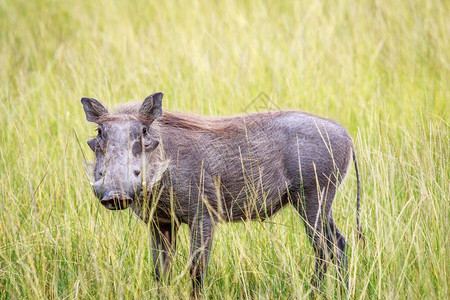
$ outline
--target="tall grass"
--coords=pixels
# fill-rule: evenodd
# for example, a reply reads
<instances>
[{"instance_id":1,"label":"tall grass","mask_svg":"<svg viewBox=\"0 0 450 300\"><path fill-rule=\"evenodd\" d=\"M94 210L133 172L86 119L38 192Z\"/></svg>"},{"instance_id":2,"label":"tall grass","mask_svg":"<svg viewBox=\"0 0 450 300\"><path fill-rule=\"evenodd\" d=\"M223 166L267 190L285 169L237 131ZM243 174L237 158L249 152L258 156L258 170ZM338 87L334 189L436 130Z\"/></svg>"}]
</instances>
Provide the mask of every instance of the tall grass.
<instances>
[{"instance_id":1,"label":"tall grass","mask_svg":"<svg viewBox=\"0 0 450 300\"><path fill-rule=\"evenodd\" d=\"M450 5L448 1L429 0L393 1L225 1L217 3L210 1L114 1L0 0L0 298L94 298L184 298L190 295L188 264L188 231L182 226L173 269L173 281L159 290L153 276L148 230L130 211L112 212L100 207L93 195L83 169L83 152L90 161L93 157L84 141L94 134L93 125L87 124L79 100L81 96L91 96L111 105L131 100L139 100L156 91L163 91L165 109L217 116L240 113L261 92L280 109L299 109L335 119L348 128L355 141L362 177L362 221L367 240L366 248L357 246L355 224L356 182L352 171L339 191L334 206L335 220L349 242L349 291L340 288L336 270L328 270L323 290L326 298L397 299L449 298L449 239L450 151L449 147L450 51ZM313 253L298 215L292 209L286 209L269 221L221 224L216 232L205 291L208 298L284 299L308 297L311 292L309 280L313 270ZM259 97L246 110L261 110L267 105L265 97Z\"/></svg>"}]
</instances>

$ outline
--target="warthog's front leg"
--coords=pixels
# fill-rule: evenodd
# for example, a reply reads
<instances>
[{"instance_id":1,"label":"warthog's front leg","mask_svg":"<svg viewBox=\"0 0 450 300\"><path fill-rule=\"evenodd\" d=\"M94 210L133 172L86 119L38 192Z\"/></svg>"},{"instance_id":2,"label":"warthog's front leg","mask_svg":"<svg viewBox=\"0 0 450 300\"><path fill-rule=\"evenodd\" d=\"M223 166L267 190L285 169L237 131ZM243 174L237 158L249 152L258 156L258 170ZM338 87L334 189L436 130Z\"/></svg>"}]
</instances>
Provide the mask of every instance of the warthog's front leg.
<instances>
[{"instance_id":1,"label":"warthog's front leg","mask_svg":"<svg viewBox=\"0 0 450 300\"><path fill-rule=\"evenodd\" d=\"M155 275L157 280L159 281L163 278L169 279L172 258L175 251L176 241L177 225L172 226L172 224L161 224L156 222L152 222L150 226L151 228L152 251L153 257L153 261L155 269Z\"/></svg>"},{"instance_id":2,"label":"warthog's front leg","mask_svg":"<svg viewBox=\"0 0 450 300\"><path fill-rule=\"evenodd\" d=\"M209 257L211 249L214 227L214 221L208 216L200 216L190 225L191 243L190 257L191 265L191 275L193 283L193 293L194 297L197 297L203 287L203 282L206 274Z\"/></svg>"}]
</instances>

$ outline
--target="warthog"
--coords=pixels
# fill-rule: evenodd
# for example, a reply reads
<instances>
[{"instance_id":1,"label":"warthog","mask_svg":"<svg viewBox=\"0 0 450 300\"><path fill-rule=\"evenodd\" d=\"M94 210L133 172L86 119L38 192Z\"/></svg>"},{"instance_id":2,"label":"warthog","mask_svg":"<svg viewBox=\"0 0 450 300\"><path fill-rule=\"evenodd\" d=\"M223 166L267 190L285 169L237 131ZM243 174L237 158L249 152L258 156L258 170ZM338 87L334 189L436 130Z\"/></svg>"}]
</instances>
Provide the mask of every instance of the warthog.
<instances>
[{"instance_id":1,"label":"warthog","mask_svg":"<svg viewBox=\"0 0 450 300\"><path fill-rule=\"evenodd\" d=\"M337 122L296 111L284 111L257 113L228 117L212 118L162 111L162 93L156 93L147 97L142 103L126 104L111 114L97 99L81 98L87 121L98 123L98 135L87 143L95 153L93 190L103 206L111 210L118 210L131 207L137 216L149 224L152 231L153 258L157 280L168 275L172 256L174 252L177 231L181 223L189 224L191 244L190 256L191 272L195 294L200 291L205 275L215 227L219 221L265 220L289 203L297 210L305 225L307 234L312 243L316 258L314 285L319 286L329 260L333 259L343 273L346 265L345 239L336 226L332 214L332 204L337 188L345 175L352 159L355 165L357 180L357 229L360 234L359 214L360 190L358 170L353 143L349 133Z\"/></svg>"}]
</instances>

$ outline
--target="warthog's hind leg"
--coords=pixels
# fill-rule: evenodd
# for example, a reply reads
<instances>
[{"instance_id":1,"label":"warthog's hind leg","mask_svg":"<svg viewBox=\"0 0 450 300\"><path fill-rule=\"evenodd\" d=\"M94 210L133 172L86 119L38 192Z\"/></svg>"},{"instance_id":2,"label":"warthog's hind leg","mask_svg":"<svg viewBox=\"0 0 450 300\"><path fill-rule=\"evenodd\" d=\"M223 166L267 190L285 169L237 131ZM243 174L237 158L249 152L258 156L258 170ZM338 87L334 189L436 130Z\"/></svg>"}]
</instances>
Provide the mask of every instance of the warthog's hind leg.
<instances>
[{"instance_id":1,"label":"warthog's hind leg","mask_svg":"<svg viewBox=\"0 0 450 300\"><path fill-rule=\"evenodd\" d=\"M305 225L305 229L314 249L316 259L315 266L315 273L312 279L312 284L316 289L320 288L324 275L327 270L329 260L335 261L339 268L340 272L340 278L345 282L346 258L345 252L346 244L345 239L339 231L333 220L331 212L331 207L336 190L332 187L328 187L328 190L322 190L320 197L316 190L305 191L304 197L299 197L299 200L294 205L299 213Z\"/></svg>"},{"instance_id":2,"label":"warthog's hind leg","mask_svg":"<svg viewBox=\"0 0 450 300\"><path fill-rule=\"evenodd\" d=\"M342 282L344 283L345 287L348 287L348 283L346 271L347 271L347 265L346 242L345 237L341 234L339 230L335 224L332 215L332 211L331 209L328 216L327 233L326 231L327 238L327 242L330 253L332 253L332 257L339 270L339 275Z\"/></svg>"}]
</instances>

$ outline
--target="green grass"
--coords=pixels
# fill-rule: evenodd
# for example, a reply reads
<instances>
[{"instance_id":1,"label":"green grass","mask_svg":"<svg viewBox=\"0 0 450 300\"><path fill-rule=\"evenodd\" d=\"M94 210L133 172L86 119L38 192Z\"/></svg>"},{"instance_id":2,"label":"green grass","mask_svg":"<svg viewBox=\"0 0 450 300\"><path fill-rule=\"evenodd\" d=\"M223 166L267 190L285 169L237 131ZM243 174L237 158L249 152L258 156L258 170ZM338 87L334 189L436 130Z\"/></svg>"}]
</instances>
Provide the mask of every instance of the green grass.
<instances>
[{"instance_id":1,"label":"green grass","mask_svg":"<svg viewBox=\"0 0 450 300\"><path fill-rule=\"evenodd\" d=\"M362 225L368 241L365 248L357 245L355 225L356 184L353 168L338 194L334 206L334 214L339 227L349 242L349 289L347 295L341 290L333 267L328 271L323 291L326 298L389 299L448 299L449 293L450 136L450 3L446 1L298 1L294 4L286 1L228 1L215 4L209 1L57 1L0 0L0 298L56 299L185 298L191 293L187 266L188 230L182 227L173 269L173 282L159 290L153 277L148 228L128 211L112 212L100 207L91 190L83 168L83 151L90 161L93 157L84 141L95 134L93 124L87 124L79 99L83 96L95 97L109 106L131 100L139 100L156 91L165 92L164 107L171 110L218 116L240 113L261 92L280 109L297 109L332 118L344 125L354 138L362 177ZM205 291L208 298L284 299L307 298L311 290L309 280L313 270L313 252L298 216L289 208L267 222L221 224L216 232ZM266 110L264 97L259 97L248 110Z\"/></svg>"}]
</instances>

